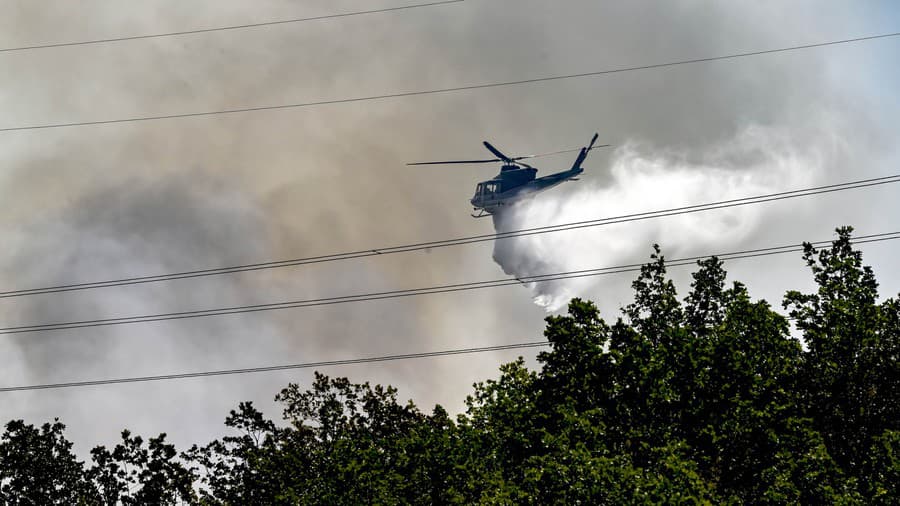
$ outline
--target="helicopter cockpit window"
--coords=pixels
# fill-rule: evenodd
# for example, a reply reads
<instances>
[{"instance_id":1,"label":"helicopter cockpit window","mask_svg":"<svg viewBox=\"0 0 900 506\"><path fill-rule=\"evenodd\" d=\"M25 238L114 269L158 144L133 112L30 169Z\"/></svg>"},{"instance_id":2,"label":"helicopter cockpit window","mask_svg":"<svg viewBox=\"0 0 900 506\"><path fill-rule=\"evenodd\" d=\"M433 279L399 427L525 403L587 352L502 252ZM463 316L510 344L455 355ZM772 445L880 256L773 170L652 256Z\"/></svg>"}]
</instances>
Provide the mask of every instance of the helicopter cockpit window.
<instances>
[{"instance_id":1,"label":"helicopter cockpit window","mask_svg":"<svg viewBox=\"0 0 900 506\"><path fill-rule=\"evenodd\" d=\"M497 183L485 183L485 193L495 193L500 192L500 185Z\"/></svg>"}]
</instances>

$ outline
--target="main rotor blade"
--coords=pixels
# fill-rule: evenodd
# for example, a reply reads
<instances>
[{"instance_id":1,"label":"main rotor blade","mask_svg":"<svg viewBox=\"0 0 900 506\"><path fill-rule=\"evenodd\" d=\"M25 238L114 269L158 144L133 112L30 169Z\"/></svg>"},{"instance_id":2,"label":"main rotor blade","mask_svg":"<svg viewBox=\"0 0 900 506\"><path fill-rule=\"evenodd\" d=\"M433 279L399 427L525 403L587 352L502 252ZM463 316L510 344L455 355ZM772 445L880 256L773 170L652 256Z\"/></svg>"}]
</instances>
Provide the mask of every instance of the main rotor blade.
<instances>
[{"instance_id":1,"label":"main rotor blade","mask_svg":"<svg viewBox=\"0 0 900 506\"><path fill-rule=\"evenodd\" d=\"M486 148L496 156L503 161L508 162L513 161L497 149L488 142L484 141L483 143Z\"/></svg>"},{"instance_id":2,"label":"main rotor blade","mask_svg":"<svg viewBox=\"0 0 900 506\"><path fill-rule=\"evenodd\" d=\"M528 155L517 157L511 160L517 160L529 158L536 158L568 153L579 152L584 148L572 148L574 149L569 149L550 152ZM595 145L590 147L589 150L597 149L605 147L610 147L612 144L605 144L601 145Z\"/></svg>"},{"instance_id":3,"label":"main rotor blade","mask_svg":"<svg viewBox=\"0 0 900 506\"><path fill-rule=\"evenodd\" d=\"M579 152L583 149L592 150L611 146L611 144L594 145L599 135L595 134L590 143L586 148L576 148L536 154L525 155L514 157L508 157L502 153L489 143L485 141L483 145L499 158L478 160L464 160L436 161L408 163L407 166L422 165L462 164L473 164L503 162L510 163L517 162L524 159L537 158L567 153ZM534 168L527 164L519 162L518 164L529 168Z\"/></svg>"},{"instance_id":4,"label":"main rotor blade","mask_svg":"<svg viewBox=\"0 0 900 506\"><path fill-rule=\"evenodd\" d=\"M408 163L407 166L426 165L431 165L454 164L471 164L488 163L492 163L502 161L501 159L486 159L484 160L464 160L442 161L434 161L424 162Z\"/></svg>"}]
</instances>

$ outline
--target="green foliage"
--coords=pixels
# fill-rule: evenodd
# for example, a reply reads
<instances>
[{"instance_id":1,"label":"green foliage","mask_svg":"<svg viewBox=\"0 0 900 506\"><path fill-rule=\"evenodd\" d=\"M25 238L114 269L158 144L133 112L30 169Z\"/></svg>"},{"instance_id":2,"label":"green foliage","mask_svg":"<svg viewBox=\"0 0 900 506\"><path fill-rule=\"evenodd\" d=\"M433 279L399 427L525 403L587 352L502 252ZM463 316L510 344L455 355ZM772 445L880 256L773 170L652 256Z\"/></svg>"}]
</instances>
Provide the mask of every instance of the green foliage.
<instances>
[{"instance_id":1,"label":"green foliage","mask_svg":"<svg viewBox=\"0 0 900 506\"><path fill-rule=\"evenodd\" d=\"M138 505L143 504L177 504L179 500L187 502L192 500L194 495L193 491L194 475L189 469L185 468L177 458L177 452L173 445L165 443L165 434L150 439L146 446L141 436L131 436L130 432L126 430L121 433L122 440L111 452L102 447L94 448L91 453L94 466L85 473L86 482L93 484L103 503L108 504Z\"/></svg>"},{"instance_id":2,"label":"green foliage","mask_svg":"<svg viewBox=\"0 0 900 506\"><path fill-rule=\"evenodd\" d=\"M192 471L182 465L173 446L165 443L165 434L150 440L146 447L141 437L132 437L128 431L122 432L122 441L111 452L103 447L94 448L91 452L94 465L87 469L73 456L71 443L63 437L65 426L57 421L52 424L45 424L39 429L20 420L8 422L0 447L0 498L4 504L58 504L62 505L83 504L133 505L142 504L176 504L180 502L192 502L194 498L193 485L195 481Z\"/></svg>"},{"instance_id":3,"label":"green foliage","mask_svg":"<svg viewBox=\"0 0 900 506\"><path fill-rule=\"evenodd\" d=\"M811 294L803 294L793 291L786 295L784 303L802 331L809 350L804 354L802 370L805 409L815 413L815 426L822 434L829 450L840 466L853 473L858 473L864 468L868 453L876 438L887 430L897 430L900 417L900 330L897 301L893 299L878 305L877 283L870 267L863 266L861 252L853 250L850 241L851 227L838 229L839 237L830 249L818 251L806 243L804 257L818 283L818 292Z\"/></svg>"},{"instance_id":4,"label":"green foliage","mask_svg":"<svg viewBox=\"0 0 900 506\"><path fill-rule=\"evenodd\" d=\"M77 461L72 451L72 443L65 439L63 434L65 426L57 421L45 424L39 428L26 424L20 420L15 420L8 423L0 444L0 498L4 504L14 505L25 504L76 504L84 499L89 492L82 478L82 463Z\"/></svg>"},{"instance_id":5,"label":"green foliage","mask_svg":"<svg viewBox=\"0 0 900 506\"><path fill-rule=\"evenodd\" d=\"M897 495L900 490L900 431L890 430L874 439L868 462L869 467L866 482L868 486L867 494L874 504L895 504L897 500Z\"/></svg>"},{"instance_id":6,"label":"green foliage","mask_svg":"<svg viewBox=\"0 0 900 506\"><path fill-rule=\"evenodd\" d=\"M814 293L788 292L783 302L804 343L791 335L791 322L764 301L754 301L742 283L727 284L722 262L717 257L700 261L688 294L680 301L658 246L634 283L634 300L615 323L606 323L593 303L573 298L566 314L548 317L545 333L551 349L538 355L539 369L530 370L522 359L501 366L499 377L475 384L464 412L453 419L440 405L427 415L411 403L398 402L396 389L317 374L309 389L292 383L275 398L284 406L284 427L268 419L249 403L241 403L224 421L231 435L177 455L162 435L147 442L125 431L115 449L94 448L90 468L75 459L60 422L36 428L18 420L9 423L0 445L0 497L5 503L108 504L473 504L898 504L900 497L900 303L896 298L880 302L874 275L851 245L849 228L843 228L831 247L818 251L806 244L804 257L818 288Z\"/></svg>"}]
</instances>

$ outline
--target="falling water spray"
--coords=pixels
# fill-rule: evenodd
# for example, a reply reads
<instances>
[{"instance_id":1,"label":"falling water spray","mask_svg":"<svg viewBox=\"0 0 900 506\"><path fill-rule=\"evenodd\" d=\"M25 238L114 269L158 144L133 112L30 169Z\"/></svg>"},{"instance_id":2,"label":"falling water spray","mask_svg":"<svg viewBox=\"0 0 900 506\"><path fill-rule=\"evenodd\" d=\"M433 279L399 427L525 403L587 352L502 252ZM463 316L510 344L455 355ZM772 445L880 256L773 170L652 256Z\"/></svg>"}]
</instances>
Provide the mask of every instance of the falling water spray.
<instances>
[{"instance_id":1,"label":"falling water spray","mask_svg":"<svg viewBox=\"0 0 900 506\"><path fill-rule=\"evenodd\" d=\"M830 136L813 136L811 141L799 140L785 129L755 126L743 130L733 138L700 154L674 151L658 152L634 142L627 143L613 152L608 178L594 177L573 185L543 193L508 208L493 216L495 229L499 233L685 206L804 187L821 179L828 159L834 155L835 147ZM507 274L520 277L643 262L652 243L661 244L668 256L724 251L752 236L767 222L786 212L784 207L764 204L723 209L499 240L494 245L493 258ZM585 295L609 279L601 276L528 284L534 302L551 312L559 310L572 297Z\"/></svg>"}]
</instances>

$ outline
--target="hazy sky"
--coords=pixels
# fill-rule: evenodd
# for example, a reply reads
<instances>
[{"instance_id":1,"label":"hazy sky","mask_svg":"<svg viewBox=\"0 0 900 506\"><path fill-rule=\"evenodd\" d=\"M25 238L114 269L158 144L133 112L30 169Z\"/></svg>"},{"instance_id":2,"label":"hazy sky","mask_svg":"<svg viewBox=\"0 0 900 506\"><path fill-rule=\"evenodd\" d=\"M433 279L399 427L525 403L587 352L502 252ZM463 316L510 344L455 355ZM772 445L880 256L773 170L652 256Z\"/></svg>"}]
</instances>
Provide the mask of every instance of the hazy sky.
<instances>
[{"instance_id":1,"label":"hazy sky","mask_svg":"<svg viewBox=\"0 0 900 506\"><path fill-rule=\"evenodd\" d=\"M7 290L315 255L492 232L492 221L470 219L468 202L476 182L494 175L496 166L406 167L407 161L487 156L479 144L486 138L511 155L578 147L595 132L614 147L591 154L583 180L552 190L516 212L517 227L593 218L898 173L899 37L868 42L733 60L530 85L266 112L44 130L0 132L0 232L0 287ZM87 46L0 53L0 128L316 101L579 73L900 31L900 8L892 1L605 2L582 0L468 0L450 5L278 26ZM302 362L539 340L547 313L573 294L597 300L608 319L629 301L631 275L618 275L539 291L518 287L183 321L0 336L1 386ZM491 243L176 282L0 300L1 326L90 319L330 296L499 278L504 274ZM507 244L497 255L509 271L564 270L642 261L657 241L671 257L829 239L835 226L853 224L861 234L895 231L898 188L888 186L728 211L550 235ZM165 431L181 447L220 435L227 410L248 399L279 416L271 397L289 381L308 383L313 371L288 372L0 395L0 417L39 423L59 416L81 452L114 439L123 427L147 435ZM412 4L409 0L230 0L129 2L0 0L0 47L158 33ZM395 385L427 410L436 402L458 411L472 382L495 376L497 365L521 353L508 352L327 369L325 373ZM799 255L729 263L728 271L777 307L785 290L811 287ZM886 296L900 291L895 244L886 243L865 248ZM572 155L540 159L544 170L568 168ZM672 272L685 292L689 269Z\"/></svg>"}]
</instances>

